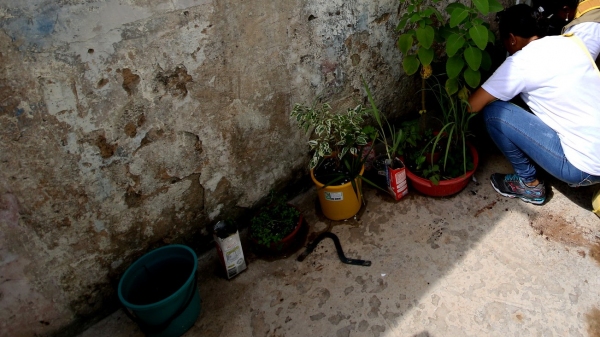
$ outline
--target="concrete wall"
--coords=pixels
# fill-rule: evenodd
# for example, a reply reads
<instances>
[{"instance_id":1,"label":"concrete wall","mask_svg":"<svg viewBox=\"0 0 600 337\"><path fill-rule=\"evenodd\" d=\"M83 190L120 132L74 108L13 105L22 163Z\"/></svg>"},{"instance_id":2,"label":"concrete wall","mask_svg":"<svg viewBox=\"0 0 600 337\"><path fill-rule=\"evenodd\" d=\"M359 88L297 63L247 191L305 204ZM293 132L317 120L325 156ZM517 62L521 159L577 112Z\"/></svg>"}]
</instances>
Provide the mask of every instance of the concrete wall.
<instances>
[{"instance_id":1,"label":"concrete wall","mask_svg":"<svg viewBox=\"0 0 600 337\"><path fill-rule=\"evenodd\" d=\"M259 202L270 189L305 174L308 160L306 138L288 118L294 102L311 102L319 92L343 108L363 99L359 76L364 75L387 110L402 113L413 107L399 104L412 92L401 72L400 56L394 44L398 0L285 0L4 0L0 5L0 257L0 336L27 336L53 333L68 325L98 315L114 294L117 279L128 265L148 249L171 242L186 242L201 251L207 243L207 226L222 217L239 215Z\"/></svg>"}]
</instances>

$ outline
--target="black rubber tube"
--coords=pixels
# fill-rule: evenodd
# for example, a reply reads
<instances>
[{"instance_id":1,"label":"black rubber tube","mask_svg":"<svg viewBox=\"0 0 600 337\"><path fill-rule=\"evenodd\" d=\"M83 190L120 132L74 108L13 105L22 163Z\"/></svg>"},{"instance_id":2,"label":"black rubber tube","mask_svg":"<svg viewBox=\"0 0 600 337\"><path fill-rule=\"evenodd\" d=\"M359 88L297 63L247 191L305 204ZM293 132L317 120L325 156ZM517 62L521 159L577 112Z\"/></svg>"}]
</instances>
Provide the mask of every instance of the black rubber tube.
<instances>
[{"instance_id":1,"label":"black rubber tube","mask_svg":"<svg viewBox=\"0 0 600 337\"><path fill-rule=\"evenodd\" d=\"M334 234L330 232L322 232L317 238L307 245L306 250L302 254L298 256L297 261L301 262L315 249L319 242L326 238L329 238L333 240L339 258L343 263L348 264L364 266L370 266L372 261L354 259L350 259L346 257L344 253L340 242L338 237Z\"/></svg>"}]
</instances>

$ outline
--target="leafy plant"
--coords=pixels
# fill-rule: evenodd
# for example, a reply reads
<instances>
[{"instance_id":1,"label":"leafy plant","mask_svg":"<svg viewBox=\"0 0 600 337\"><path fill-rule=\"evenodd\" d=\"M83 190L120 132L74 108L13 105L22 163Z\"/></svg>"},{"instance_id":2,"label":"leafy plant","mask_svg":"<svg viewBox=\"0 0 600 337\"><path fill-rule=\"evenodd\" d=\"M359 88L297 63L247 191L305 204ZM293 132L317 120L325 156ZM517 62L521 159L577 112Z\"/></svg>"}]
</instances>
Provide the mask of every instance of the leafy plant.
<instances>
[{"instance_id":1,"label":"leafy plant","mask_svg":"<svg viewBox=\"0 0 600 337\"><path fill-rule=\"evenodd\" d=\"M451 148L459 149L462 153L464 166L463 169L463 175L467 170L466 166L467 158L467 145L466 138L471 134L469 130L469 121L476 115L470 112L468 100L460 95L456 96L450 95L441 85L437 77L433 77L436 81L431 88L442 112L442 127L434 139L433 146L434 150L438 143L445 140L445 151L442 157L444 170L446 166Z\"/></svg>"},{"instance_id":2,"label":"leafy plant","mask_svg":"<svg viewBox=\"0 0 600 337\"><path fill-rule=\"evenodd\" d=\"M359 146L363 146L367 144L368 140L367 136L363 130L364 117L367 117L367 112L362 105L358 105L354 108L348 108L345 113L334 113L328 103L319 104L315 101L312 106L300 104L295 104L290 117L295 118L300 128L307 132L311 131L315 136L309 141L310 148L314 152L309 164L310 169L314 169L324 157L329 157L335 154L339 163L348 153L352 155L357 155Z\"/></svg>"},{"instance_id":3,"label":"leafy plant","mask_svg":"<svg viewBox=\"0 0 600 337\"><path fill-rule=\"evenodd\" d=\"M453 178L465 174L468 170L472 169L472 162L469 162L469 156L467 142L467 137L471 135L469 128L470 120L476 115L469 112L469 104L466 97L460 95L450 95L447 90L443 87L437 77L433 76L434 83L428 90L432 92L437 101L439 107L441 111L441 129L434 135L430 129L419 138L423 144L420 151L410 159L414 161L417 170L421 170L424 177L430 179L434 184L438 183L440 179ZM440 163L433 163L433 153L441 151ZM432 160L427 162L427 156L431 156Z\"/></svg>"},{"instance_id":4,"label":"leafy plant","mask_svg":"<svg viewBox=\"0 0 600 337\"><path fill-rule=\"evenodd\" d=\"M277 196L273 191L271 191L269 200L265 205L260 208L255 216L251 218L250 225L250 232L253 239L257 240L260 245L269 246L273 243L280 241L292 232L299 223L300 213L296 208L286 202L286 195Z\"/></svg>"},{"instance_id":5,"label":"leafy plant","mask_svg":"<svg viewBox=\"0 0 600 337\"><path fill-rule=\"evenodd\" d=\"M347 109L345 113L336 113L332 111L331 106L327 103L318 104L316 100L312 106L300 104L295 104L290 116L298 122L298 126L306 132L310 132L312 136L308 143L310 148L314 152L309 164L309 168L314 170L316 177L318 172L319 181L326 186L350 182L356 195L362 195L361 185L356 183L356 179L360 179L373 186L378 187L361 175L364 163L369 153L359 153L360 148L375 139L369 137L367 133L376 138L376 134L367 128L363 128L364 118L368 116L368 111L361 105ZM368 151L373 151L371 146Z\"/></svg>"},{"instance_id":6,"label":"leafy plant","mask_svg":"<svg viewBox=\"0 0 600 337\"><path fill-rule=\"evenodd\" d=\"M444 14L437 9L443 1L437 0L399 0L407 5L406 12L401 16L397 29L403 32L398 39L398 47L404 56L402 64L407 75L415 74L421 66L422 77L426 78L426 74L431 72L431 64L436 57L446 57L445 66L448 77L445 84L446 91L452 95L459 92L462 80L473 89L480 85L481 78L480 69L488 70L491 66L491 57L485 49L488 43L495 43L495 36L489 28L489 24L482 17L503 10L501 3L497 0L477 0L467 1L466 5L460 2L454 2L447 5L444 9Z\"/></svg>"},{"instance_id":7,"label":"leafy plant","mask_svg":"<svg viewBox=\"0 0 600 337\"><path fill-rule=\"evenodd\" d=\"M399 128L397 129L394 125L390 124L386 117L379 110L376 105L372 94L365 80L363 78L363 85L370 103L371 107L368 111L376 122L379 129L377 134L379 139L384 145L386 153L388 165L392 163L394 159L399 153L399 152L407 138L407 134L403 132L403 129Z\"/></svg>"}]
</instances>

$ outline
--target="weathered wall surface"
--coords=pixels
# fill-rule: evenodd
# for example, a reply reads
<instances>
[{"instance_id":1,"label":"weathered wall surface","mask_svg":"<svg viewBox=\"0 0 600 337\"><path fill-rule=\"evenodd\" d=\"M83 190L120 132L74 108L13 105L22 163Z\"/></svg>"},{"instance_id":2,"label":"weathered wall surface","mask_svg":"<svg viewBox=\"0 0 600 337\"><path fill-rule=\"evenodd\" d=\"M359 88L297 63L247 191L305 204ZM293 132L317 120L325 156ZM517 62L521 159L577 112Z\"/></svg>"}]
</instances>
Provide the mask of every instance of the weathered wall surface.
<instances>
[{"instance_id":1,"label":"weathered wall surface","mask_svg":"<svg viewBox=\"0 0 600 337\"><path fill-rule=\"evenodd\" d=\"M95 315L114 292L115 280L134 259L158 244L207 237L206 226L228 214L236 215L256 204L271 188L304 173L307 162L306 138L288 119L293 102L310 102L320 92L341 105L362 99L360 74L368 80L385 107L399 107L406 86L394 40L398 0L299 0L281 1L259 0L4 0L0 6L0 288L0 336L27 336L52 333L76 320Z\"/></svg>"}]
</instances>

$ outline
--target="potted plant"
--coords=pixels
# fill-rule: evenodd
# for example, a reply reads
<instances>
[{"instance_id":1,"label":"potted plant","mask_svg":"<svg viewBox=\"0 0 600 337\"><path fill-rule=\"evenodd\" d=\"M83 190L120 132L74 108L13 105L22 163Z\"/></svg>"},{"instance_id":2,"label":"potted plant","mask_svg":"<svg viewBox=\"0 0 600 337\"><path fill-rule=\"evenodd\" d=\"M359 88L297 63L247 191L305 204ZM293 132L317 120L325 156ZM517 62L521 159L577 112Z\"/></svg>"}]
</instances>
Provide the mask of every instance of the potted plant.
<instances>
[{"instance_id":1,"label":"potted plant","mask_svg":"<svg viewBox=\"0 0 600 337\"><path fill-rule=\"evenodd\" d=\"M420 124L418 136L420 146L411 147L404 159L409 162L407 175L416 189L426 194L439 196L452 194L461 190L468 182L468 178L477 165L478 157L475 149L466 142L469 121L472 115L468 112L466 99L469 93L468 87L475 88L481 83L481 70L488 70L491 66L491 58L486 49L489 43L495 43L495 37L485 20L485 16L504 9L498 0L477 0L449 3L440 12L442 2L438 0L400 0L407 5L396 29L402 32L398 39L398 46L403 56L402 67L408 75L414 74L421 68L421 115L426 114L425 97L426 92L433 91L442 114L440 127L435 134L429 137L423 123ZM426 82L432 73L432 64L436 59L444 61L446 76L443 87L437 79L432 88L426 91ZM461 177L459 185L454 185L457 174ZM436 151L440 153L440 162L434 159ZM422 177L415 175L417 170Z\"/></svg>"},{"instance_id":2,"label":"potted plant","mask_svg":"<svg viewBox=\"0 0 600 337\"><path fill-rule=\"evenodd\" d=\"M348 219L358 213L363 203L362 181L375 185L363 176L364 168L364 162L370 155L361 152L361 147L366 145L369 141L368 137L363 128L364 118L368 116L368 111L360 104L343 112L335 113L327 102L321 103L317 100L311 105L295 104L291 116L298 122L298 126L306 132L312 134L308 144L313 153L309 165L311 177L316 186L321 207L324 215L328 218L334 220ZM370 146L368 151L373 151Z\"/></svg>"},{"instance_id":3,"label":"potted plant","mask_svg":"<svg viewBox=\"0 0 600 337\"><path fill-rule=\"evenodd\" d=\"M376 136L383 146L384 150L382 161L383 169L378 171L383 172L386 178L386 186L391 196L397 201L408 193L406 182L406 176L403 163L399 157L401 151L404 147L404 144L410 134L401 128L397 128L389 122L385 116L379 110L375 102L372 94L367 84L363 78L363 84L370 106L369 112L379 128Z\"/></svg>"},{"instance_id":4,"label":"potted plant","mask_svg":"<svg viewBox=\"0 0 600 337\"><path fill-rule=\"evenodd\" d=\"M444 196L456 193L465 187L478 164L478 155L476 149L467 141L467 137L471 135L469 128L469 123L474 114L469 112L467 98L462 95L450 95L446 89L442 86L436 76L432 78L436 81L429 89L433 94L441 111L440 128L435 132L423 132L420 141L421 147L414 147L412 152L407 152L405 159L407 163L407 175L413 186L422 193L434 196ZM435 153L439 154L437 159Z\"/></svg>"},{"instance_id":5,"label":"potted plant","mask_svg":"<svg viewBox=\"0 0 600 337\"><path fill-rule=\"evenodd\" d=\"M267 252L271 254L285 253L292 244L302 225L303 221L303 217L298 208L293 205L286 202L286 195L277 195L271 190L268 201L262 206L258 210L254 216L250 219L249 234L250 239L261 252Z\"/></svg>"}]
</instances>

